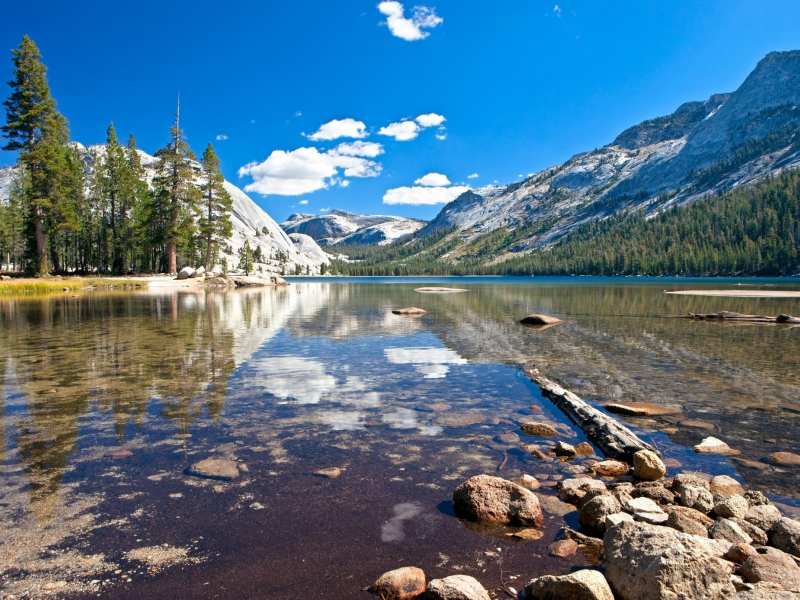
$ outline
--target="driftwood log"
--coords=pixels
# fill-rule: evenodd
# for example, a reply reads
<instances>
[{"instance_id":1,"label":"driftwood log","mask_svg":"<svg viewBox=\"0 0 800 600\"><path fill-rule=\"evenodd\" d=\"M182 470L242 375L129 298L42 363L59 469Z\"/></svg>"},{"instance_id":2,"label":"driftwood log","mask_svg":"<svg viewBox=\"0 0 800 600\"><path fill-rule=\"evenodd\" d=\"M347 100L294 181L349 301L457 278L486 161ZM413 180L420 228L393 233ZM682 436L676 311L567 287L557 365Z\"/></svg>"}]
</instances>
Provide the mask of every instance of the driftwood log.
<instances>
[{"instance_id":1,"label":"driftwood log","mask_svg":"<svg viewBox=\"0 0 800 600\"><path fill-rule=\"evenodd\" d=\"M540 387L544 396L549 399L557 406L584 431L589 439L602 449L608 457L632 464L633 460L633 454L641 450L649 450L660 454L655 448L640 439L631 431L612 417L588 404L575 394L567 390L540 374L535 365L528 364L524 366L526 376Z\"/></svg>"},{"instance_id":2,"label":"driftwood log","mask_svg":"<svg viewBox=\"0 0 800 600\"><path fill-rule=\"evenodd\" d=\"M678 315L671 318L682 318L696 320L712 320L737 322L774 323L779 323L800 324L800 318L793 317L788 315L782 314L776 317L760 315L749 315L726 311L707 314L699 314L689 313L686 315Z\"/></svg>"}]
</instances>

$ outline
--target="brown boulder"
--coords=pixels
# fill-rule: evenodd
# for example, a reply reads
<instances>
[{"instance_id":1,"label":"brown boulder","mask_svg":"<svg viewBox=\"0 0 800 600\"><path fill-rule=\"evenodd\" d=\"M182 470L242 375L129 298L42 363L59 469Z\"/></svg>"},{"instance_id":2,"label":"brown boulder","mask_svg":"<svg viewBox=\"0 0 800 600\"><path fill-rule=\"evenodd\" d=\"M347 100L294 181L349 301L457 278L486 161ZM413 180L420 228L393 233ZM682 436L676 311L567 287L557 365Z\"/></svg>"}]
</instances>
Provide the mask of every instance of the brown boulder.
<instances>
[{"instance_id":1,"label":"brown boulder","mask_svg":"<svg viewBox=\"0 0 800 600\"><path fill-rule=\"evenodd\" d=\"M416 567L405 567L387 572L380 576L373 584L371 588L371 592L383 600L413 600L426 591L426 582L424 572L420 569Z\"/></svg>"},{"instance_id":2,"label":"brown boulder","mask_svg":"<svg viewBox=\"0 0 800 600\"><path fill-rule=\"evenodd\" d=\"M713 478L710 483L710 491L714 494L720 494L726 496L733 495L731 494L743 495L744 491L743 486L737 481L731 477L724 475L720 475Z\"/></svg>"},{"instance_id":3,"label":"brown boulder","mask_svg":"<svg viewBox=\"0 0 800 600\"><path fill-rule=\"evenodd\" d=\"M580 442L575 448L576 454L583 456L590 456L594 455L594 450L591 445L587 442Z\"/></svg>"},{"instance_id":4,"label":"brown boulder","mask_svg":"<svg viewBox=\"0 0 800 600\"><path fill-rule=\"evenodd\" d=\"M800 466L800 455L788 452L776 452L769 455L768 460L773 464L783 466Z\"/></svg>"},{"instance_id":5,"label":"brown boulder","mask_svg":"<svg viewBox=\"0 0 800 600\"><path fill-rule=\"evenodd\" d=\"M486 590L475 578L465 575L454 575L444 578L431 580L428 584L425 595L425 600L490 600L490 596Z\"/></svg>"},{"instance_id":6,"label":"brown boulder","mask_svg":"<svg viewBox=\"0 0 800 600\"><path fill-rule=\"evenodd\" d=\"M666 522L666 525L678 531L688 534L708 538L708 533L707 528L699 522L680 512L675 511L670 513Z\"/></svg>"},{"instance_id":7,"label":"brown boulder","mask_svg":"<svg viewBox=\"0 0 800 600\"><path fill-rule=\"evenodd\" d=\"M549 424L533 422L526 422L521 425L521 431L526 434L535 436L546 437L550 437L558 435L558 431Z\"/></svg>"},{"instance_id":8,"label":"brown boulder","mask_svg":"<svg viewBox=\"0 0 800 600\"><path fill-rule=\"evenodd\" d=\"M800 592L800 569L791 556L777 549L766 547L763 551L747 558L741 566L739 572L746 582L752 583L765 582L778 584L784 589L788 591Z\"/></svg>"},{"instance_id":9,"label":"brown boulder","mask_svg":"<svg viewBox=\"0 0 800 600\"><path fill-rule=\"evenodd\" d=\"M573 540L565 539L550 544L549 549L550 554L557 557L568 557L573 555L577 552L578 544Z\"/></svg>"},{"instance_id":10,"label":"brown boulder","mask_svg":"<svg viewBox=\"0 0 800 600\"><path fill-rule=\"evenodd\" d=\"M558 324L563 322L562 320L557 318L545 315L537 314L532 314L522 319L520 323L528 325L551 325Z\"/></svg>"},{"instance_id":11,"label":"brown boulder","mask_svg":"<svg viewBox=\"0 0 800 600\"><path fill-rule=\"evenodd\" d=\"M539 500L533 492L510 481L487 475L478 475L469 479L456 488L453 493L454 507L457 514L462 517L483 523L498 524L507 524L538 527L542 525L543 517Z\"/></svg>"},{"instance_id":12,"label":"brown boulder","mask_svg":"<svg viewBox=\"0 0 800 600\"><path fill-rule=\"evenodd\" d=\"M746 561L750 557L758 554L755 548L751 545L743 543L736 543L731 546L723 556L724 559L740 564Z\"/></svg>"},{"instance_id":13,"label":"brown boulder","mask_svg":"<svg viewBox=\"0 0 800 600\"><path fill-rule=\"evenodd\" d=\"M655 452L648 450L640 450L633 454L633 464L634 474L641 479L647 481L656 481L662 478L666 475L666 467L660 458Z\"/></svg>"},{"instance_id":14,"label":"brown boulder","mask_svg":"<svg viewBox=\"0 0 800 600\"><path fill-rule=\"evenodd\" d=\"M594 464L590 469L599 475L610 477L619 477L623 476L628 472L630 467L625 463L614 460L605 460Z\"/></svg>"},{"instance_id":15,"label":"brown boulder","mask_svg":"<svg viewBox=\"0 0 800 600\"><path fill-rule=\"evenodd\" d=\"M615 600L607 581L599 571L584 569L562 576L545 576L534 579L527 584L523 590L522 596L523 600Z\"/></svg>"}]
</instances>

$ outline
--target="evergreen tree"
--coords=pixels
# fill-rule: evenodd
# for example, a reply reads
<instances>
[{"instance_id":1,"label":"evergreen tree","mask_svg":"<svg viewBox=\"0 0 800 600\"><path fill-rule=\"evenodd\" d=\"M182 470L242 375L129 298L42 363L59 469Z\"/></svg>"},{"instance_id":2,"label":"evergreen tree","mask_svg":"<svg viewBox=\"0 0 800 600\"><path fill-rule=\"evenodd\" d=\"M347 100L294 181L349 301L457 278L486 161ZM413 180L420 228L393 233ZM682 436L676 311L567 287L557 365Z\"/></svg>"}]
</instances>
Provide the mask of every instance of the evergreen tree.
<instances>
[{"instance_id":1,"label":"evergreen tree","mask_svg":"<svg viewBox=\"0 0 800 600\"><path fill-rule=\"evenodd\" d=\"M8 141L3 150L20 150L19 162L28 170L30 180L27 222L25 229L29 270L38 275L47 275L46 222L50 211L60 201L63 184L62 179L68 167L68 158L63 146L68 142L69 133L66 120L56 109L56 103L51 95L46 75L47 69L41 61L41 54L33 41L25 34L18 49L12 50L14 69L14 79L9 82L12 92L8 99L2 103L6 109L6 124L1 128Z\"/></svg>"},{"instance_id":2,"label":"evergreen tree","mask_svg":"<svg viewBox=\"0 0 800 600\"><path fill-rule=\"evenodd\" d=\"M253 268L253 255L252 250L249 243L249 240L245 240L245 243L239 251L239 268L244 271L247 276Z\"/></svg>"},{"instance_id":3,"label":"evergreen tree","mask_svg":"<svg viewBox=\"0 0 800 600\"><path fill-rule=\"evenodd\" d=\"M186 243L194 226L194 213L196 209L199 192L193 183L194 175L192 164L196 157L182 137L179 121L179 102L174 124L171 130L171 143L166 147L157 151L155 156L159 159L158 172L154 180L153 216L162 226L161 237L166 247L167 259L167 273L177 273L177 253L179 244Z\"/></svg>"},{"instance_id":4,"label":"evergreen tree","mask_svg":"<svg viewBox=\"0 0 800 600\"><path fill-rule=\"evenodd\" d=\"M220 244L231 234L232 226L230 215L232 207L232 199L224 187L224 178L220 170L220 162L212 146L209 142L202 159L206 180L201 186L202 198L202 210L199 222L199 229L202 237L205 242L205 250L204 265L207 272L212 269L214 258L218 253Z\"/></svg>"},{"instance_id":5,"label":"evergreen tree","mask_svg":"<svg viewBox=\"0 0 800 600\"><path fill-rule=\"evenodd\" d=\"M11 184L8 202L4 205L0 205L0 248L5 256L6 271L13 269L19 271L23 267L22 258L24 251L24 216L26 212L27 184L28 180L25 168L22 164L18 169L16 175Z\"/></svg>"}]
</instances>

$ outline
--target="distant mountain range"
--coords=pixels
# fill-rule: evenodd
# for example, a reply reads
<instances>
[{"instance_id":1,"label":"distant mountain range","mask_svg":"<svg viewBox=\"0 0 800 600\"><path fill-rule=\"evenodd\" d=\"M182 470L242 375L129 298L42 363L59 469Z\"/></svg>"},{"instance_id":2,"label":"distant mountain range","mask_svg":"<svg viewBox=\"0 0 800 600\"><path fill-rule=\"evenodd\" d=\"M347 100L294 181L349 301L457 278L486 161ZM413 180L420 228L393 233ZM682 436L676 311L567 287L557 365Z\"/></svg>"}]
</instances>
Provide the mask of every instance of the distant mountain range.
<instances>
[{"instance_id":1,"label":"distant mountain range","mask_svg":"<svg viewBox=\"0 0 800 600\"><path fill-rule=\"evenodd\" d=\"M298 233L310 236L321 246L332 245L385 245L397 239L414 233L426 225L425 221L389 215L366 215L340 210L332 210L322 215L294 213L280 226L289 234Z\"/></svg>"}]
</instances>

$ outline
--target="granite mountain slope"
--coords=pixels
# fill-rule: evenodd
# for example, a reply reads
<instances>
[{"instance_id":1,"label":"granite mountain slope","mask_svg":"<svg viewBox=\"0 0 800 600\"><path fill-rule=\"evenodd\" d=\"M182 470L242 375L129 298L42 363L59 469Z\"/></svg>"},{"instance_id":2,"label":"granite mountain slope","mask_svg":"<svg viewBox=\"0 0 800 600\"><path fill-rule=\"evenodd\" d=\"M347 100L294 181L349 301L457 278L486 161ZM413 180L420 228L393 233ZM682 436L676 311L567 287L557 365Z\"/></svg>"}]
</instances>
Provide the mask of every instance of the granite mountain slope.
<instances>
[{"instance_id":1,"label":"granite mountain slope","mask_svg":"<svg viewBox=\"0 0 800 600\"><path fill-rule=\"evenodd\" d=\"M381 245L389 243L399 238L414 233L426 225L424 221L397 216L383 215L366 215L336 209L322 215L293 213L281 226L288 234L297 233L308 235L322 245L377 244Z\"/></svg>"}]
</instances>

